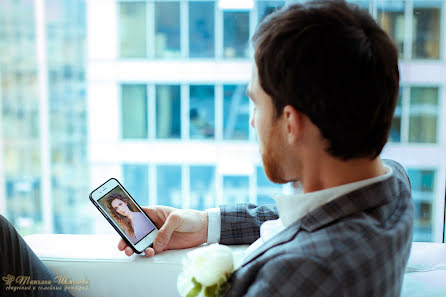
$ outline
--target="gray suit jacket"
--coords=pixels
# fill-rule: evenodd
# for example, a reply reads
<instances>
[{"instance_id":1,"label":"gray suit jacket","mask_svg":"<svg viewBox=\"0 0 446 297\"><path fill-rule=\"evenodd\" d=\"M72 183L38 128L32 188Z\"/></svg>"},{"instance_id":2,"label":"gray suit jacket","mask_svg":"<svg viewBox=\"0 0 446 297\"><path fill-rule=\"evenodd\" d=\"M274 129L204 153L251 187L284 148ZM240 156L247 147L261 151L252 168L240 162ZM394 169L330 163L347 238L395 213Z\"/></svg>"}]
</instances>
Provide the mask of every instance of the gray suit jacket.
<instances>
[{"instance_id":1,"label":"gray suit jacket","mask_svg":"<svg viewBox=\"0 0 446 297\"><path fill-rule=\"evenodd\" d=\"M362 297L366 296L393 297L400 295L404 272L411 246L413 223L413 204L408 177L400 164L386 159L385 164L393 169L393 175L385 180L348 193L314 210L272 238L248 256L241 268L234 273L230 279L231 289L226 296L343 296ZM278 218L276 206L265 206L257 207L251 204L241 204L234 206L221 206L221 244L242 244L251 243L259 237L259 227L264 221Z\"/></svg>"}]
</instances>

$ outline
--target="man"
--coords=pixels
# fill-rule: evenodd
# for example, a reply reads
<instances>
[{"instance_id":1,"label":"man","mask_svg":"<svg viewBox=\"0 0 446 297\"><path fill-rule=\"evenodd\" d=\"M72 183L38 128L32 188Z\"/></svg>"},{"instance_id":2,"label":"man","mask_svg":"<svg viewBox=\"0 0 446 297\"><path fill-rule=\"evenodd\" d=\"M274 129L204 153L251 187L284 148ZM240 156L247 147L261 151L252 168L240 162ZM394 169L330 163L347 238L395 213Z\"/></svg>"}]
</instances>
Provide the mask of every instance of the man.
<instances>
[{"instance_id":1,"label":"man","mask_svg":"<svg viewBox=\"0 0 446 297\"><path fill-rule=\"evenodd\" d=\"M408 177L402 167L394 161L382 161L379 156L388 138L399 87L398 54L393 42L365 11L341 1L319 1L302 4L295 4L274 13L265 19L254 34L255 63L247 92L255 107L249 123L256 129L265 171L270 180L277 183L294 182L302 193L279 197L275 206L257 207L251 204L224 206L206 211L180 210L162 206L146 208L148 214L161 229L152 247L144 252L149 257L164 250L192 247L207 242L219 242L223 244L252 244L242 267L231 277L231 288L227 296L399 296L404 272L411 246L413 222L413 205ZM117 247L129 256L134 252L121 240Z\"/></svg>"},{"instance_id":2,"label":"man","mask_svg":"<svg viewBox=\"0 0 446 297\"><path fill-rule=\"evenodd\" d=\"M413 211L409 181L402 167L394 161L383 161L378 157L387 140L398 93L399 79L397 51L393 43L366 12L340 1L320 1L293 5L272 14L263 21L254 36L255 62L250 83L247 91L255 107L249 123L256 129L266 174L274 182L281 183L294 182L300 192L290 196L277 197L277 205L257 207L251 204L242 204L204 211L180 210L164 206L144 208L146 212L160 229L152 248L146 250L145 255L149 257L168 249L188 248L205 243L240 244L253 243L241 268L232 275L229 296L399 296L412 239ZM29 275L34 279L47 278L51 275L9 223L0 215L1 249L0 272L4 275L7 271ZM134 252L121 240L117 246L129 256ZM25 294L39 295L38 291Z\"/></svg>"}]
</instances>

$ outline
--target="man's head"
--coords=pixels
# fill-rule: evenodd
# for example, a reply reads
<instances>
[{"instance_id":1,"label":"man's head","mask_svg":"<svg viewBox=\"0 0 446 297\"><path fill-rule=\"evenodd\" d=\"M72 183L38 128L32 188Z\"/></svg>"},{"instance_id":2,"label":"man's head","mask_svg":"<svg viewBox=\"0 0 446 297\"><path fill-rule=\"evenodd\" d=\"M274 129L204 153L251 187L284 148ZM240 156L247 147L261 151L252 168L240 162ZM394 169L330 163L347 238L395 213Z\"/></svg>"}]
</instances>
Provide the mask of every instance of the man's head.
<instances>
[{"instance_id":1,"label":"man's head","mask_svg":"<svg viewBox=\"0 0 446 297\"><path fill-rule=\"evenodd\" d=\"M257 129L262 155L267 175L272 181L283 182L290 181L284 172L290 157L298 165L300 160L298 155L306 145L315 145L318 137L325 153L334 158L345 161L362 158L374 159L379 156L387 140L397 99L399 85L398 54L396 48L391 40L366 11L342 1L316 1L307 3L290 5L268 16L259 26L253 38L255 53L255 64L252 79L248 90L256 108L250 123Z\"/></svg>"}]
</instances>

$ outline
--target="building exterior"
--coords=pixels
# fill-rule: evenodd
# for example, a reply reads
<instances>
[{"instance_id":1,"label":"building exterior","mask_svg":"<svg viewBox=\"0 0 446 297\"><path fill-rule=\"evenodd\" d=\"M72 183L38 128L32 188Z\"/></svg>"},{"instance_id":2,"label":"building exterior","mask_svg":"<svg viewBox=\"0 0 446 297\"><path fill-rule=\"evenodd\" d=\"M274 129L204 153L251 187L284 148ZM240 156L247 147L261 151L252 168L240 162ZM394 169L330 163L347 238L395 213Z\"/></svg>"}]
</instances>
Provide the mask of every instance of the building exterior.
<instances>
[{"instance_id":1,"label":"building exterior","mask_svg":"<svg viewBox=\"0 0 446 297\"><path fill-rule=\"evenodd\" d=\"M141 205L163 204L177 207L201 209L235 202L270 203L272 193L291 191L289 186L273 185L265 176L258 151L255 133L248 123L251 106L244 90L251 74L252 50L249 39L258 23L266 14L283 5L285 1L162 1L93 0L87 1L20 1L20 8L12 1L0 0L1 5L13 5L18 12L26 6L29 15L13 16L9 13L0 19L9 24L19 21L28 31L27 43L30 48L34 43L45 49L46 56L19 54L17 60L27 55L26 69L17 71L17 63L1 54L2 76L2 141L4 170L0 178L5 194L0 202L8 217L26 219L21 224L40 227L23 228L24 232L38 232L43 229L61 233L92 232L114 232L88 200L88 192L112 176L118 178ZM367 9L393 38L400 52L401 90L390 138L382 156L399 161L407 170L411 179L416 209L414 241L443 241L446 179L446 63L445 0L421 1L416 0L398 1L371 0L354 2ZM9 109L13 92L22 92L31 99L23 119ZM15 29L10 25L0 37L1 50L13 51ZM11 73L32 73L33 83L23 89ZM26 137L21 133L6 126L22 125L31 131ZM22 195L20 181L26 177L34 182L26 184L31 190ZM37 206L31 212L22 207L30 200ZM22 138L27 139L23 154L17 149ZM31 121L34 114L39 114L33 125Z\"/></svg>"},{"instance_id":2,"label":"building exterior","mask_svg":"<svg viewBox=\"0 0 446 297\"><path fill-rule=\"evenodd\" d=\"M57 0L0 0L0 46L1 108L1 164L0 176L1 185L0 210L23 234L41 232L72 233L91 232L92 228L88 218L83 215L83 208L88 206L83 198L87 197L90 189L88 155L88 142L86 80L86 1Z\"/></svg>"}]
</instances>

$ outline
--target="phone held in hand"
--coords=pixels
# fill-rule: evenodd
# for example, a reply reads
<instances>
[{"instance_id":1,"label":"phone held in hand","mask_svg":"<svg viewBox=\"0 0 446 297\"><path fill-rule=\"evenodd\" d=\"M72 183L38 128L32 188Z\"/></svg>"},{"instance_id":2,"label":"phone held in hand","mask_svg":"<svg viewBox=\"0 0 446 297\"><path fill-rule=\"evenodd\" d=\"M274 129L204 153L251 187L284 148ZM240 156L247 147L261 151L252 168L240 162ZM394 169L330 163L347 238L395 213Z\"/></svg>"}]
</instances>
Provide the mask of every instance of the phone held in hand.
<instances>
[{"instance_id":1,"label":"phone held in hand","mask_svg":"<svg viewBox=\"0 0 446 297\"><path fill-rule=\"evenodd\" d=\"M116 178L112 178L90 193L90 200L131 248L138 254L144 251L147 247L151 247L158 231L155 225L131 196L119 182Z\"/></svg>"}]
</instances>

